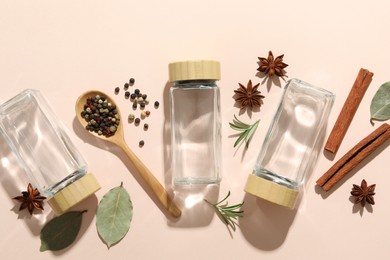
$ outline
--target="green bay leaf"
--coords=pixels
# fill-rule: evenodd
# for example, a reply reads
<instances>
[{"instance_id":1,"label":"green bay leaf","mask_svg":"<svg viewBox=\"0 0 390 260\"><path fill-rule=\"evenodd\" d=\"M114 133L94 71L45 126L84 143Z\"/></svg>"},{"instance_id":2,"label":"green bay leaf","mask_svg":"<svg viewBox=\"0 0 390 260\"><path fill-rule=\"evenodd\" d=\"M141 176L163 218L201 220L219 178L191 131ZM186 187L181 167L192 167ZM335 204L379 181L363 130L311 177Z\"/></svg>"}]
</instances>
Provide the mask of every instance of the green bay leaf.
<instances>
[{"instance_id":1,"label":"green bay leaf","mask_svg":"<svg viewBox=\"0 0 390 260\"><path fill-rule=\"evenodd\" d=\"M370 109L371 115L371 119L382 121L390 119L390 82L385 82L387 83L382 84L374 96L371 102Z\"/></svg>"},{"instance_id":2,"label":"green bay leaf","mask_svg":"<svg viewBox=\"0 0 390 260\"><path fill-rule=\"evenodd\" d=\"M41 245L40 250L42 252L47 250L56 251L63 249L70 245L76 238L81 226L82 216L85 211L74 211L72 212L68 212L60 216L56 217L51 220L42 228L40 236L41 241Z\"/></svg>"},{"instance_id":3,"label":"green bay leaf","mask_svg":"<svg viewBox=\"0 0 390 260\"><path fill-rule=\"evenodd\" d=\"M133 208L131 200L129 195L127 191L123 188L121 183L121 186L112 189L105 194L101 200L98 206L96 216L96 224L98 232L101 238L106 244L108 248L122 239L127 233L129 229L133 214Z\"/></svg>"}]
</instances>

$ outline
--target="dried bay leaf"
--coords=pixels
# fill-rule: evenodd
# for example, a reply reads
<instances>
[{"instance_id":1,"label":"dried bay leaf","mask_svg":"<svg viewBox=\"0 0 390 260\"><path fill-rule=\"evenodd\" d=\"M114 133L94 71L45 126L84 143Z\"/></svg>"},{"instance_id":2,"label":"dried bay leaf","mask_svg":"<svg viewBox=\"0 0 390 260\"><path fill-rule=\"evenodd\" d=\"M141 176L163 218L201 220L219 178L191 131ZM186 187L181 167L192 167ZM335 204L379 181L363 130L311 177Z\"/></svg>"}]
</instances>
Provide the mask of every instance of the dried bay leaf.
<instances>
[{"instance_id":1,"label":"dried bay leaf","mask_svg":"<svg viewBox=\"0 0 390 260\"><path fill-rule=\"evenodd\" d=\"M98 206L96 216L96 224L98 232L101 238L106 244L109 249L113 244L114 244L120 241L127 233L129 229L133 214L133 208L132 203L130 197L128 193L123 187L123 182L120 186L112 189L105 194L101 200Z\"/></svg>"},{"instance_id":2,"label":"dried bay leaf","mask_svg":"<svg viewBox=\"0 0 390 260\"><path fill-rule=\"evenodd\" d=\"M371 102L370 109L371 115L371 119L375 120L384 121L390 119L390 82L385 82L387 83L382 84L374 96Z\"/></svg>"},{"instance_id":3,"label":"dried bay leaf","mask_svg":"<svg viewBox=\"0 0 390 260\"><path fill-rule=\"evenodd\" d=\"M41 245L40 250L42 252L47 250L56 251L63 249L70 245L76 238L79 232L81 226L82 216L86 211L75 211L71 212L68 212L60 216L56 217L51 220L42 228L40 236L41 241Z\"/></svg>"}]
</instances>

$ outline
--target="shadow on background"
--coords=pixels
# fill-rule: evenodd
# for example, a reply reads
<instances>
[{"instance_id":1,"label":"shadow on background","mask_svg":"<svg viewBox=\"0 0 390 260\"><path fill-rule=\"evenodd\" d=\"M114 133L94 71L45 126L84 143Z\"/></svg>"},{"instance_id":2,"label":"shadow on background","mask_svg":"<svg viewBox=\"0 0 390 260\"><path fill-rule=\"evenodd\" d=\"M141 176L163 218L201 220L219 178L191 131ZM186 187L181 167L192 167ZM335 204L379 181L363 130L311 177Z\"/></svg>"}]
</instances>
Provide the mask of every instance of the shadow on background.
<instances>
[{"instance_id":1,"label":"shadow on background","mask_svg":"<svg viewBox=\"0 0 390 260\"><path fill-rule=\"evenodd\" d=\"M261 199L258 199L252 195L246 194L244 198L244 204L242 208L244 211L244 217L239 219L240 230L247 241L256 248L266 251L273 251L280 247L284 242L298 210L292 210Z\"/></svg>"}]
</instances>

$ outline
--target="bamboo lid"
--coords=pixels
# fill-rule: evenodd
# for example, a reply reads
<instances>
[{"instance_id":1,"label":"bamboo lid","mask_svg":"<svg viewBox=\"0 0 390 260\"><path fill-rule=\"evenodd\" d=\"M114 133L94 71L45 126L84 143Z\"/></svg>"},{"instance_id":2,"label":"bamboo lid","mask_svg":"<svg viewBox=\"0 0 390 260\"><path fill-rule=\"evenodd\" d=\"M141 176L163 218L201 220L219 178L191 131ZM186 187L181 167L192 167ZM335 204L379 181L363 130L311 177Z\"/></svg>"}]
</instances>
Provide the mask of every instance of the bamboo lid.
<instances>
[{"instance_id":1,"label":"bamboo lid","mask_svg":"<svg viewBox=\"0 0 390 260\"><path fill-rule=\"evenodd\" d=\"M169 78L170 82L185 80L220 80L220 64L218 61L208 60L190 60L188 61L183 61L171 63L169 65Z\"/></svg>"},{"instance_id":2,"label":"bamboo lid","mask_svg":"<svg viewBox=\"0 0 390 260\"><path fill-rule=\"evenodd\" d=\"M262 178L254 174L250 174L247 181L244 191L258 197L291 209L294 208L296 201L298 197L298 190L287 187Z\"/></svg>"},{"instance_id":3,"label":"bamboo lid","mask_svg":"<svg viewBox=\"0 0 390 260\"><path fill-rule=\"evenodd\" d=\"M97 181L93 175L89 173L85 175L76 181L69 185L64 188L58 192L51 198L48 200L48 204L50 205L56 215L60 215L64 213L74 206L87 198L93 194L101 188Z\"/></svg>"}]
</instances>

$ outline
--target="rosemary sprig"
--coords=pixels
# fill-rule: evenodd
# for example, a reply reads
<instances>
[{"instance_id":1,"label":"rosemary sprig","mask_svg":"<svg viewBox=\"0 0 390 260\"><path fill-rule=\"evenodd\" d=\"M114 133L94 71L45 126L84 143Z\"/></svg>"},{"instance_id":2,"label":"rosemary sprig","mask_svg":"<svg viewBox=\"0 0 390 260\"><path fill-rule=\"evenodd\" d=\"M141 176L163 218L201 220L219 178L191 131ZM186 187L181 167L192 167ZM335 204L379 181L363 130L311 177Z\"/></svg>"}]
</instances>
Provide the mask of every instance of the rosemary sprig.
<instances>
[{"instance_id":1,"label":"rosemary sprig","mask_svg":"<svg viewBox=\"0 0 390 260\"><path fill-rule=\"evenodd\" d=\"M223 205L219 205L222 204L229 197L231 193L229 191L226 197L220 201L214 204L205 199L203 200L205 201L211 206L215 209L216 213L223 223L232 228L233 231L237 230L236 229L237 222L236 222L239 217L243 217L243 215L244 211L240 210L239 210L244 203L242 203L230 206L226 205L228 204L227 202Z\"/></svg>"},{"instance_id":2,"label":"rosemary sprig","mask_svg":"<svg viewBox=\"0 0 390 260\"><path fill-rule=\"evenodd\" d=\"M234 142L234 147L235 147L240 143L245 140L246 146L244 147L248 148L250 140L254 133L257 128L258 124L259 124L260 120L257 120L254 124L250 125L245 123L241 121L234 115L233 123L229 123L230 127L235 130L238 131L242 132L239 136L235 143Z\"/></svg>"}]
</instances>

